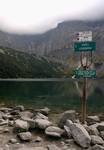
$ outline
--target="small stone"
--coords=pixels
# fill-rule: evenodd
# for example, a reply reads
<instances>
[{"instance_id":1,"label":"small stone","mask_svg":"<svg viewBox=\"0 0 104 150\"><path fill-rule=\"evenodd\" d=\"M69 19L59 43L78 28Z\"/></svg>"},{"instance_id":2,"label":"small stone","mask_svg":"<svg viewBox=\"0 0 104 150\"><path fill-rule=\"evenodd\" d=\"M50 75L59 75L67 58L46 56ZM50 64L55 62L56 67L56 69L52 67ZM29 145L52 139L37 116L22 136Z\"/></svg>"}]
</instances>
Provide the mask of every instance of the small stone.
<instances>
[{"instance_id":1,"label":"small stone","mask_svg":"<svg viewBox=\"0 0 104 150\"><path fill-rule=\"evenodd\" d=\"M50 126L46 128L45 133L46 135L55 137L59 137L59 139L64 132L64 130L63 130L58 127L52 126Z\"/></svg>"},{"instance_id":2,"label":"small stone","mask_svg":"<svg viewBox=\"0 0 104 150\"><path fill-rule=\"evenodd\" d=\"M42 138L38 136L37 138L36 136L35 142L41 142L42 140Z\"/></svg>"},{"instance_id":3,"label":"small stone","mask_svg":"<svg viewBox=\"0 0 104 150\"><path fill-rule=\"evenodd\" d=\"M91 150L104 150L104 147L100 145L95 144L97 145L93 146Z\"/></svg>"},{"instance_id":4,"label":"small stone","mask_svg":"<svg viewBox=\"0 0 104 150\"><path fill-rule=\"evenodd\" d=\"M58 124L59 126L59 127L63 128L63 127L66 123L67 120L71 120L71 121L75 122L76 117L76 113L75 110L68 110L70 111L65 111L61 116Z\"/></svg>"},{"instance_id":5,"label":"small stone","mask_svg":"<svg viewBox=\"0 0 104 150\"><path fill-rule=\"evenodd\" d=\"M104 131L101 131L100 134L104 141Z\"/></svg>"},{"instance_id":6,"label":"small stone","mask_svg":"<svg viewBox=\"0 0 104 150\"><path fill-rule=\"evenodd\" d=\"M25 109L23 105L19 105L15 107L15 109L20 111L24 111L24 109Z\"/></svg>"},{"instance_id":7,"label":"small stone","mask_svg":"<svg viewBox=\"0 0 104 150\"><path fill-rule=\"evenodd\" d=\"M40 112L45 115L48 115L50 111L50 109L46 107L42 109L41 108L39 112Z\"/></svg>"},{"instance_id":8,"label":"small stone","mask_svg":"<svg viewBox=\"0 0 104 150\"><path fill-rule=\"evenodd\" d=\"M60 148L53 144L51 145L49 145L47 146L48 150L62 150Z\"/></svg>"},{"instance_id":9,"label":"small stone","mask_svg":"<svg viewBox=\"0 0 104 150\"><path fill-rule=\"evenodd\" d=\"M12 139L9 140L9 142L13 144L17 143L17 139L12 138Z\"/></svg>"},{"instance_id":10,"label":"small stone","mask_svg":"<svg viewBox=\"0 0 104 150\"><path fill-rule=\"evenodd\" d=\"M95 122L100 122L100 118L97 116L88 116L87 119L87 123L90 125L97 123Z\"/></svg>"},{"instance_id":11,"label":"small stone","mask_svg":"<svg viewBox=\"0 0 104 150\"><path fill-rule=\"evenodd\" d=\"M23 132L18 134L19 138L23 141L28 141L32 140L32 134L29 132Z\"/></svg>"},{"instance_id":12,"label":"small stone","mask_svg":"<svg viewBox=\"0 0 104 150\"><path fill-rule=\"evenodd\" d=\"M48 150L46 148L42 147L32 147L24 146L24 147L17 149L20 150Z\"/></svg>"},{"instance_id":13,"label":"small stone","mask_svg":"<svg viewBox=\"0 0 104 150\"><path fill-rule=\"evenodd\" d=\"M50 122L50 121L42 119L36 119L35 122L36 127L41 129L45 129L53 124Z\"/></svg>"},{"instance_id":14,"label":"small stone","mask_svg":"<svg viewBox=\"0 0 104 150\"><path fill-rule=\"evenodd\" d=\"M5 133L9 133L10 132L8 128L5 128L3 132Z\"/></svg>"},{"instance_id":15,"label":"small stone","mask_svg":"<svg viewBox=\"0 0 104 150\"><path fill-rule=\"evenodd\" d=\"M100 145L104 144L104 142L102 138L98 136L92 135L91 136L91 143L95 145L96 144L100 144Z\"/></svg>"},{"instance_id":16,"label":"small stone","mask_svg":"<svg viewBox=\"0 0 104 150\"><path fill-rule=\"evenodd\" d=\"M98 124L97 129L100 131L104 131L104 122L102 122Z\"/></svg>"},{"instance_id":17,"label":"small stone","mask_svg":"<svg viewBox=\"0 0 104 150\"><path fill-rule=\"evenodd\" d=\"M38 112L35 117L34 119L43 119L48 120L48 117Z\"/></svg>"}]
</instances>

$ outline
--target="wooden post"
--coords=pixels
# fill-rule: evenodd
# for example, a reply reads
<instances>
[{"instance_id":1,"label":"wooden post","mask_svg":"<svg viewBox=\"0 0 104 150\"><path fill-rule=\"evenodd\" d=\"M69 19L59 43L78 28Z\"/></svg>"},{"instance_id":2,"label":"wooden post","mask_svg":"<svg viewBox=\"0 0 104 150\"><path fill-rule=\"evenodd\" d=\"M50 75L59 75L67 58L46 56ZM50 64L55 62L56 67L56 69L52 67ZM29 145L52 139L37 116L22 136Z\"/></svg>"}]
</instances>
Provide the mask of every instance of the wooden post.
<instances>
[{"instance_id":1,"label":"wooden post","mask_svg":"<svg viewBox=\"0 0 104 150\"><path fill-rule=\"evenodd\" d=\"M85 124L87 112L87 78L84 78L83 81L83 91L82 104L82 123ZM85 68L84 70L86 70Z\"/></svg>"}]
</instances>

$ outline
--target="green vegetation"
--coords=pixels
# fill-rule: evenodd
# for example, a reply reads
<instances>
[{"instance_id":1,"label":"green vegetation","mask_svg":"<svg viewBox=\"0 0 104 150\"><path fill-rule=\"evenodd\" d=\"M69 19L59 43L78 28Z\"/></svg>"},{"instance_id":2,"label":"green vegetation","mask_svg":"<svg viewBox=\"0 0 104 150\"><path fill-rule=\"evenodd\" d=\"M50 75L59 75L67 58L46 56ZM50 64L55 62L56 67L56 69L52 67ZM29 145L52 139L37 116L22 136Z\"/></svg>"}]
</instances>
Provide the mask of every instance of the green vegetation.
<instances>
[{"instance_id":1,"label":"green vegetation","mask_svg":"<svg viewBox=\"0 0 104 150\"><path fill-rule=\"evenodd\" d=\"M56 77L61 77L63 75L63 71L62 66L60 63L52 62L52 60L48 60L47 58L43 57L36 56L35 54L31 54L17 51L9 48L0 47L0 78L39 78Z\"/></svg>"}]
</instances>

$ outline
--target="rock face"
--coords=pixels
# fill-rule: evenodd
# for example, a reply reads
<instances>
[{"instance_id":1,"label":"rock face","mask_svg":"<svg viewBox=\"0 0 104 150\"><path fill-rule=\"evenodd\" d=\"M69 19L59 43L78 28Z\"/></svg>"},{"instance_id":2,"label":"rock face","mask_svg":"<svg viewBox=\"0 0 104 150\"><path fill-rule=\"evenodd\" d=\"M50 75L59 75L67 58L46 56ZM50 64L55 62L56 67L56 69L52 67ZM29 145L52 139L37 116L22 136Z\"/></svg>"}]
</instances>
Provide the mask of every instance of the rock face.
<instances>
[{"instance_id":1,"label":"rock face","mask_svg":"<svg viewBox=\"0 0 104 150\"><path fill-rule=\"evenodd\" d=\"M104 141L104 131L101 131L100 134Z\"/></svg>"},{"instance_id":2,"label":"rock face","mask_svg":"<svg viewBox=\"0 0 104 150\"><path fill-rule=\"evenodd\" d=\"M59 126L59 127L63 128L63 127L66 123L67 120L71 120L71 121L75 122L76 117L76 113L75 110L67 110L69 111L65 111L61 116L58 124Z\"/></svg>"},{"instance_id":3,"label":"rock face","mask_svg":"<svg viewBox=\"0 0 104 150\"><path fill-rule=\"evenodd\" d=\"M100 145L104 144L104 142L102 138L98 136L92 135L91 138L91 143L95 145L96 144L102 144Z\"/></svg>"},{"instance_id":4,"label":"rock face","mask_svg":"<svg viewBox=\"0 0 104 150\"><path fill-rule=\"evenodd\" d=\"M36 127L41 129L45 129L53 124L50 122L50 121L42 119L36 119L35 122Z\"/></svg>"},{"instance_id":5,"label":"rock face","mask_svg":"<svg viewBox=\"0 0 104 150\"><path fill-rule=\"evenodd\" d=\"M30 141L32 138L32 134L29 132L23 132L18 134L19 138L23 141Z\"/></svg>"},{"instance_id":6,"label":"rock face","mask_svg":"<svg viewBox=\"0 0 104 150\"><path fill-rule=\"evenodd\" d=\"M64 132L65 131L59 128L60 127L51 126L47 128L46 127L45 134L47 135L55 137L61 137L61 136Z\"/></svg>"},{"instance_id":7,"label":"rock face","mask_svg":"<svg viewBox=\"0 0 104 150\"><path fill-rule=\"evenodd\" d=\"M72 123L74 124L71 124L69 128L70 128L71 133L76 143L80 145L81 147L86 148L90 146L91 139L88 133L82 125L76 123Z\"/></svg>"},{"instance_id":8,"label":"rock face","mask_svg":"<svg viewBox=\"0 0 104 150\"><path fill-rule=\"evenodd\" d=\"M15 121L14 126L14 131L20 132L23 131L28 131L29 127L29 125L26 121L20 120L19 119Z\"/></svg>"}]
</instances>

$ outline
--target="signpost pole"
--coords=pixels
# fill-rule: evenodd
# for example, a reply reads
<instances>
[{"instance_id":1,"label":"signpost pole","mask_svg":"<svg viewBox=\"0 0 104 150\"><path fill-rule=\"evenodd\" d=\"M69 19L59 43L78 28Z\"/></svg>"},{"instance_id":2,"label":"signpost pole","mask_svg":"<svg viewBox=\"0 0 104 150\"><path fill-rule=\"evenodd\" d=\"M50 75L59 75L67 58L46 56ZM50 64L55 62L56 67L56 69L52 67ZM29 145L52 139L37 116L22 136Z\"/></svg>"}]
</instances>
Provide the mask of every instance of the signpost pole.
<instances>
[{"instance_id":1,"label":"signpost pole","mask_svg":"<svg viewBox=\"0 0 104 150\"><path fill-rule=\"evenodd\" d=\"M92 64L93 61L92 56L92 51L95 51L96 49L96 42L93 42L92 39L92 32L90 31L87 31L83 32L79 32L77 35L77 39L76 37L77 42L74 43L74 48L75 52L79 52L81 53L80 56L80 61L82 69L83 70L78 70L75 72L76 74L77 79L78 77L82 77L83 79L83 89L81 97L82 101L82 123L85 124L87 113L86 108L87 110L87 81L88 83L87 78L91 77L89 78L92 78L96 76L96 71L92 70L90 70L90 68ZM90 56L86 55L90 52Z\"/></svg>"},{"instance_id":2,"label":"signpost pole","mask_svg":"<svg viewBox=\"0 0 104 150\"><path fill-rule=\"evenodd\" d=\"M86 112L87 108L86 109L87 105L87 78L84 78L83 81L83 91L82 104L82 123L85 124L87 111ZM86 70L86 66L85 69L83 70Z\"/></svg>"}]
</instances>

